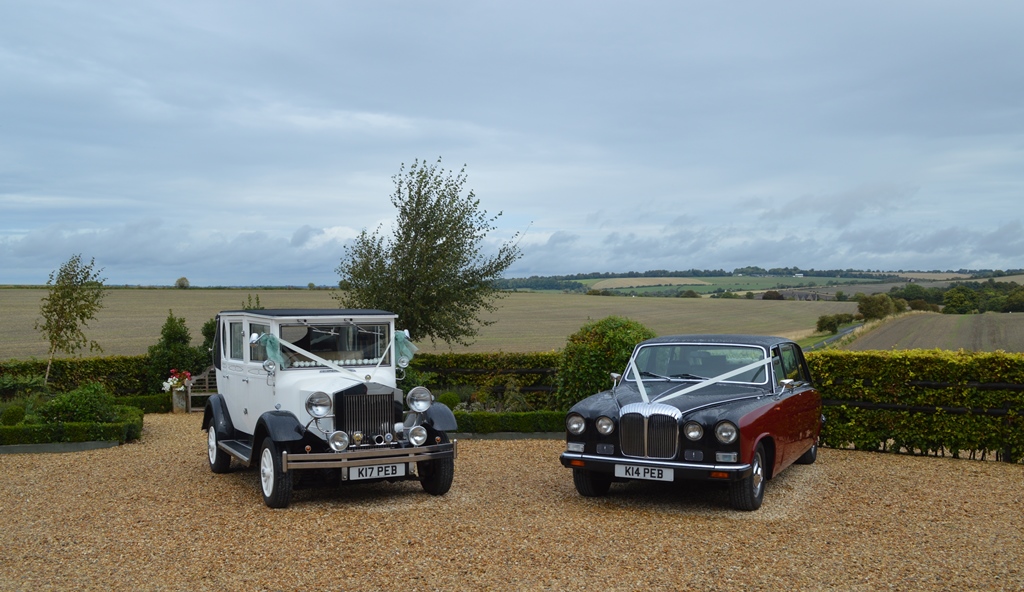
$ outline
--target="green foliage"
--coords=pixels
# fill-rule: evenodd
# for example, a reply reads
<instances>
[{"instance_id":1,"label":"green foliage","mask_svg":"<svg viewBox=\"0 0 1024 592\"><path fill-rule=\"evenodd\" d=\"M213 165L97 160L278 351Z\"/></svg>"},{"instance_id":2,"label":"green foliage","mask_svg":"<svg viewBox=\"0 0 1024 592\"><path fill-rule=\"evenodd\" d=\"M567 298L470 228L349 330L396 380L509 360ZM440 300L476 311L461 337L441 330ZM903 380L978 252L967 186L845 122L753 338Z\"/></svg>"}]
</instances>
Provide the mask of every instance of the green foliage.
<instances>
[{"instance_id":1,"label":"green foliage","mask_svg":"<svg viewBox=\"0 0 1024 592\"><path fill-rule=\"evenodd\" d=\"M816 332L821 333L827 332L833 334L838 334L839 324L834 315L823 315L818 318L816 326Z\"/></svg>"},{"instance_id":2,"label":"green foliage","mask_svg":"<svg viewBox=\"0 0 1024 592\"><path fill-rule=\"evenodd\" d=\"M38 408L37 413L44 423L90 422L107 423L114 421L116 417L115 408L115 399L102 384L93 382L72 391L58 395Z\"/></svg>"},{"instance_id":3,"label":"green foliage","mask_svg":"<svg viewBox=\"0 0 1024 592\"><path fill-rule=\"evenodd\" d=\"M0 414L0 425L8 426L12 426L17 424L24 420L26 413L25 407L19 404L11 404L6 406Z\"/></svg>"},{"instance_id":4,"label":"green foliage","mask_svg":"<svg viewBox=\"0 0 1024 592\"><path fill-rule=\"evenodd\" d=\"M410 331L412 338L468 345L478 334L479 326L491 323L481 318L481 311L495 311L493 301L501 295L495 283L506 269L521 256L516 237L502 244L494 256L483 255L484 241L500 214L489 218L472 191L462 195L467 179L464 167L456 176L441 169L416 160L406 171L405 164L393 179L396 188L390 202L399 210L392 237L385 238L380 227L371 234L364 229L350 246L345 247L345 254L336 270L340 277L341 293L333 295L343 307L383 309L396 313L403 327Z\"/></svg>"},{"instance_id":5,"label":"green foliage","mask_svg":"<svg viewBox=\"0 0 1024 592\"><path fill-rule=\"evenodd\" d=\"M169 316L162 327L160 340L154 345L148 348L148 366L146 372L146 383L148 392L156 392L162 390L162 383L168 379L171 369L199 374L210 364L208 350L202 347L191 347L191 335L184 318L174 316L173 311L169 311Z\"/></svg>"},{"instance_id":6,"label":"green foliage","mask_svg":"<svg viewBox=\"0 0 1024 592\"><path fill-rule=\"evenodd\" d=\"M445 405L451 409L455 409L462 401L458 394L454 392L449 391L441 394L437 397L437 401Z\"/></svg>"},{"instance_id":7,"label":"green foliage","mask_svg":"<svg viewBox=\"0 0 1024 592\"><path fill-rule=\"evenodd\" d=\"M10 374L4 373L0 369L0 400L6 400L18 397L30 396L35 394L48 392L48 390L44 376L41 374Z\"/></svg>"},{"instance_id":8,"label":"green foliage","mask_svg":"<svg viewBox=\"0 0 1024 592\"><path fill-rule=\"evenodd\" d=\"M119 396L152 392L146 385L146 372L150 358L143 356L113 356L98 358L74 358L53 360L49 384L43 388L33 388L20 392L27 395L48 393L51 389L56 392L64 392L69 391L89 382L101 382L112 392ZM0 362L0 381L10 376L12 380L33 380L29 378L18 379L18 377L42 376L48 363L36 360L25 361L9 360Z\"/></svg>"},{"instance_id":9,"label":"green foliage","mask_svg":"<svg viewBox=\"0 0 1024 592\"><path fill-rule=\"evenodd\" d=\"M48 294L42 301L40 312L43 319L35 323L35 328L43 333L49 344L48 365L43 379L48 381L52 362L56 353L74 354L88 345L90 351L102 350L98 343L86 338L82 328L88 325L88 321L94 320L97 312L101 309L106 290L103 285L104 279L99 277L101 270L94 270L94 258L87 265L83 264L80 254L73 256L55 272L51 272L47 282Z\"/></svg>"},{"instance_id":10,"label":"green foliage","mask_svg":"<svg viewBox=\"0 0 1024 592\"><path fill-rule=\"evenodd\" d=\"M686 289L688 290L683 291L678 294L678 297L683 298L701 298L701 295L695 291L691 289Z\"/></svg>"},{"instance_id":11,"label":"green foliage","mask_svg":"<svg viewBox=\"0 0 1024 592\"><path fill-rule=\"evenodd\" d=\"M586 325L569 337L559 362L558 373L558 390L555 397L556 408L567 409L576 402L595 393L606 390L611 386L609 373L623 371L637 343L656 336L654 332L640 323L621 317L612 316Z\"/></svg>"},{"instance_id":12,"label":"green foliage","mask_svg":"<svg viewBox=\"0 0 1024 592\"><path fill-rule=\"evenodd\" d=\"M175 287L179 289L188 289L190 286L189 280L185 277L179 277L175 283Z\"/></svg>"},{"instance_id":13,"label":"green foliage","mask_svg":"<svg viewBox=\"0 0 1024 592\"><path fill-rule=\"evenodd\" d=\"M502 432L532 433L537 432L565 432L565 413L561 411L544 411L497 413L482 411L464 411L458 410L454 413L460 432L482 434Z\"/></svg>"},{"instance_id":14,"label":"green foliage","mask_svg":"<svg viewBox=\"0 0 1024 592\"><path fill-rule=\"evenodd\" d=\"M247 294L247 300L242 302L242 310L263 310L265 307L262 306L259 295L257 294L254 301L251 294Z\"/></svg>"},{"instance_id":15,"label":"green foliage","mask_svg":"<svg viewBox=\"0 0 1024 592\"><path fill-rule=\"evenodd\" d=\"M116 441L122 443L139 439L142 434L144 416L141 410L130 406L114 406L114 421L106 423L86 422L72 422L37 424L24 423L13 426L0 425L0 445L34 444L65 442Z\"/></svg>"},{"instance_id":16,"label":"green foliage","mask_svg":"<svg viewBox=\"0 0 1024 592\"><path fill-rule=\"evenodd\" d=\"M857 298L858 306L858 312L863 316L865 320L875 320L884 318L895 313L896 309L894 301L888 294L881 293L869 296L862 294L858 294Z\"/></svg>"},{"instance_id":17,"label":"green foliage","mask_svg":"<svg viewBox=\"0 0 1024 592\"><path fill-rule=\"evenodd\" d=\"M784 295L780 292L776 290L769 290L764 292L762 296L762 300L785 300Z\"/></svg>"},{"instance_id":18,"label":"green foliage","mask_svg":"<svg viewBox=\"0 0 1024 592\"><path fill-rule=\"evenodd\" d=\"M956 352L937 350L875 351L857 352L826 350L807 355L812 375L823 397L840 404L825 406L826 422L822 437L823 444L835 447L851 446L863 450L877 450L921 454L950 454L956 458L963 451L984 456L989 451L1008 452L1012 461L1024 460L1024 391L995 388L977 388L977 384L1024 384L1024 355L999 352L990 353ZM853 402L909 405L930 409L938 406L949 410L937 412L859 408ZM988 409L1009 411L1008 415L986 415L976 411Z\"/></svg>"},{"instance_id":19,"label":"green foliage","mask_svg":"<svg viewBox=\"0 0 1024 592\"><path fill-rule=\"evenodd\" d=\"M944 296L943 301L943 313L948 314L967 314L978 311L979 298L976 292L964 286L957 286L947 291Z\"/></svg>"},{"instance_id":20,"label":"green foliage","mask_svg":"<svg viewBox=\"0 0 1024 592\"><path fill-rule=\"evenodd\" d=\"M534 410L552 407L551 396L555 389L555 374L561 355L555 352L515 353L498 353L484 354L417 354L409 370L426 372L428 378L420 382L433 390L465 391L471 394L472 402L491 410L505 409ZM404 384L414 385L407 374Z\"/></svg>"}]
</instances>

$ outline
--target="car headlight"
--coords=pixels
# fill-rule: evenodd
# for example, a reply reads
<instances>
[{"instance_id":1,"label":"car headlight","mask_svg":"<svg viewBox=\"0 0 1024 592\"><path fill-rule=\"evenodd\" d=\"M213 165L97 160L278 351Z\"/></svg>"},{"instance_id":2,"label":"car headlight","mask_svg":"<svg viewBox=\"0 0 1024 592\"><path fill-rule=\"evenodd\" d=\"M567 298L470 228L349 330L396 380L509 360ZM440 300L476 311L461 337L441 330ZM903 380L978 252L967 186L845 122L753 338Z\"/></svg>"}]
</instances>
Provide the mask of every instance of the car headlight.
<instances>
[{"instance_id":1,"label":"car headlight","mask_svg":"<svg viewBox=\"0 0 1024 592\"><path fill-rule=\"evenodd\" d=\"M614 421L610 418L605 416L600 416L596 421L596 428L598 432L602 435L610 435L614 431L615 427Z\"/></svg>"},{"instance_id":2,"label":"car headlight","mask_svg":"<svg viewBox=\"0 0 1024 592\"><path fill-rule=\"evenodd\" d=\"M343 431L335 431L328 436L328 443L330 448L336 452L340 452L344 450L349 446L350 442L348 434Z\"/></svg>"},{"instance_id":3,"label":"car headlight","mask_svg":"<svg viewBox=\"0 0 1024 592\"><path fill-rule=\"evenodd\" d=\"M332 404L331 397L326 393L318 391L310 394L306 400L305 407L308 413L313 417L319 419L327 416L331 412Z\"/></svg>"},{"instance_id":4,"label":"car headlight","mask_svg":"<svg viewBox=\"0 0 1024 592\"><path fill-rule=\"evenodd\" d=\"M417 386L410 390L406 398L406 403L410 409L418 413L425 412L431 405L433 401L432 393L425 386Z\"/></svg>"},{"instance_id":5,"label":"car headlight","mask_svg":"<svg viewBox=\"0 0 1024 592\"><path fill-rule=\"evenodd\" d=\"M699 441L703 436L703 427L698 423L690 421L683 426L683 431L686 438L692 441Z\"/></svg>"},{"instance_id":6,"label":"car headlight","mask_svg":"<svg viewBox=\"0 0 1024 592\"><path fill-rule=\"evenodd\" d=\"M738 434L738 429L733 423L726 421L718 424L715 428L715 434L717 439L724 444L730 444L736 441Z\"/></svg>"},{"instance_id":7,"label":"car headlight","mask_svg":"<svg viewBox=\"0 0 1024 592\"><path fill-rule=\"evenodd\" d=\"M577 436L583 433L585 429L585 420L581 415L573 413L568 415L566 421L566 428L569 433Z\"/></svg>"},{"instance_id":8,"label":"car headlight","mask_svg":"<svg viewBox=\"0 0 1024 592\"><path fill-rule=\"evenodd\" d=\"M427 441L427 431L425 427L421 426L415 426L409 430L409 442L415 446L421 446Z\"/></svg>"}]
</instances>

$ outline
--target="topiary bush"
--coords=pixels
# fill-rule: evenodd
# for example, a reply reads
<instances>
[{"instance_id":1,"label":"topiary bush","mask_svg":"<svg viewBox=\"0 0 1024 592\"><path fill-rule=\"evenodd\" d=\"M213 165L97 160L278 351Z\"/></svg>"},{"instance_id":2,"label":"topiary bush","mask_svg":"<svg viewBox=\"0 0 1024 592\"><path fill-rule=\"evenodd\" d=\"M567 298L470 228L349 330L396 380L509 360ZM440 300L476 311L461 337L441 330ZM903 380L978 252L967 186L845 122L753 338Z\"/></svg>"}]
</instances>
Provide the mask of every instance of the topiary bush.
<instances>
[{"instance_id":1,"label":"topiary bush","mask_svg":"<svg viewBox=\"0 0 1024 592\"><path fill-rule=\"evenodd\" d=\"M57 396L51 400L39 406L36 413L44 423L52 423L86 422L107 423L114 422L117 418L117 414L114 397L102 384L93 382L85 385L77 389Z\"/></svg>"},{"instance_id":2,"label":"topiary bush","mask_svg":"<svg viewBox=\"0 0 1024 592\"><path fill-rule=\"evenodd\" d=\"M461 399L457 393L449 391L441 394L437 397L437 401L445 405L450 409L454 409L460 402L461 404Z\"/></svg>"},{"instance_id":3,"label":"topiary bush","mask_svg":"<svg viewBox=\"0 0 1024 592\"><path fill-rule=\"evenodd\" d=\"M2 413L0 413L0 425L9 426L14 426L24 420L25 416L25 409L22 405L16 404L12 404L4 408Z\"/></svg>"},{"instance_id":4,"label":"topiary bush","mask_svg":"<svg viewBox=\"0 0 1024 592\"><path fill-rule=\"evenodd\" d=\"M558 373L558 389L553 399L559 409L567 409L580 400L595 393L606 390L611 386L609 372L623 372L636 344L647 339L655 337L655 332L640 323L621 317L611 316L599 321L587 324L569 337L559 362Z\"/></svg>"},{"instance_id":5,"label":"topiary bush","mask_svg":"<svg viewBox=\"0 0 1024 592\"><path fill-rule=\"evenodd\" d=\"M167 380L171 369L177 369L181 371L188 371L194 375L201 373L211 362L208 351L202 346L198 347L191 347L191 335L184 318L174 316L173 311L169 311L169 316L162 327L160 340L154 345L148 348L148 365L146 371L146 385L149 392L161 392L163 382Z\"/></svg>"}]
</instances>

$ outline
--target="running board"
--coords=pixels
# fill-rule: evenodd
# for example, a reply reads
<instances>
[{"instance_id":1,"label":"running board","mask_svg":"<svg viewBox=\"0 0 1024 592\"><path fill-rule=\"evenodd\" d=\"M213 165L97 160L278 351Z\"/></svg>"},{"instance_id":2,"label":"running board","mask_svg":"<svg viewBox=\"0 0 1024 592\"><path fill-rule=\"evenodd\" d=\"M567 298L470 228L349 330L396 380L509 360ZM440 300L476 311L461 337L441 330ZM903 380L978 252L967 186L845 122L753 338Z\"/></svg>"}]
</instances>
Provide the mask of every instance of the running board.
<instances>
[{"instance_id":1,"label":"running board","mask_svg":"<svg viewBox=\"0 0 1024 592\"><path fill-rule=\"evenodd\" d=\"M225 440L217 442L218 448L226 452L240 461L247 466L250 464L252 453L252 446L245 441L239 440Z\"/></svg>"}]
</instances>

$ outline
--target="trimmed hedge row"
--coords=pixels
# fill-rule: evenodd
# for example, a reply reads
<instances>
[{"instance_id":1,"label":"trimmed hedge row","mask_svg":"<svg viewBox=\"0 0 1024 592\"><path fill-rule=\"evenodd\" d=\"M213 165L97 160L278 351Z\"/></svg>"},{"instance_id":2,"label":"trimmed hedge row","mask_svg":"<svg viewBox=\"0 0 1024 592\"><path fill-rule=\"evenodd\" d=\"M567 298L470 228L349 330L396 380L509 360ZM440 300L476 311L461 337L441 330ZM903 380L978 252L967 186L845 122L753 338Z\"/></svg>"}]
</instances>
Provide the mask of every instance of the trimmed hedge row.
<instances>
[{"instance_id":1,"label":"trimmed hedge row","mask_svg":"<svg viewBox=\"0 0 1024 592\"><path fill-rule=\"evenodd\" d=\"M117 441L123 443L141 438L143 426L143 411L135 407L120 405L115 407L120 421L108 423L71 422L48 424L36 424L9 426L0 426L0 445L27 444L35 444L63 442Z\"/></svg>"},{"instance_id":2,"label":"trimmed hedge row","mask_svg":"<svg viewBox=\"0 0 1024 592\"><path fill-rule=\"evenodd\" d=\"M425 385L434 390L469 386L481 391L504 393L508 388L520 391L529 406L535 409L546 407L551 395L557 388L556 371L562 355L558 352L524 353L499 353L480 354L416 354L410 367L427 380Z\"/></svg>"},{"instance_id":3,"label":"trimmed hedge row","mask_svg":"<svg viewBox=\"0 0 1024 592\"><path fill-rule=\"evenodd\" d=\"M956 352L937 350L881 351L851 352L828 350L807 355L808 364L826 404L824 412L827 420L822 438L824 446L851 447L863 450L960 456L963 452L984 458L990 450L1003 460L1018 462L1024 459L1024 355L1004 352Z\"/></svg>"},{"instance_id":4,"label":"trimmed hedge row","mask_svg":"<svg viewBox=\"0 0 1024 592\"><path fill-rule=\"evenodd\" d=\"M50 388L57 392L71 391L88 382L101 382L117 397L148 394L146 372L149 360L147 355L139 356L115 356L91 358L76 358L54 359L50 372L49 383ZM46 360L31 360L27 361L0 361L0 375L28 376L33 375L43 376L46 370Z\"/></svg>"},{"instance_id":5,"label":"trimmed hedge row","mask_svg":"<svg viewBox=\"0 0 1024 592\"><path fill-rule=\"evenodd\" d=\"M458 426L458 432L483 434L501 432L518 432L522 433L543 432L565 432L565 413L560 411L544 411L503 413L455 411L454 413Z\"/></svg>"}]
</instances>

